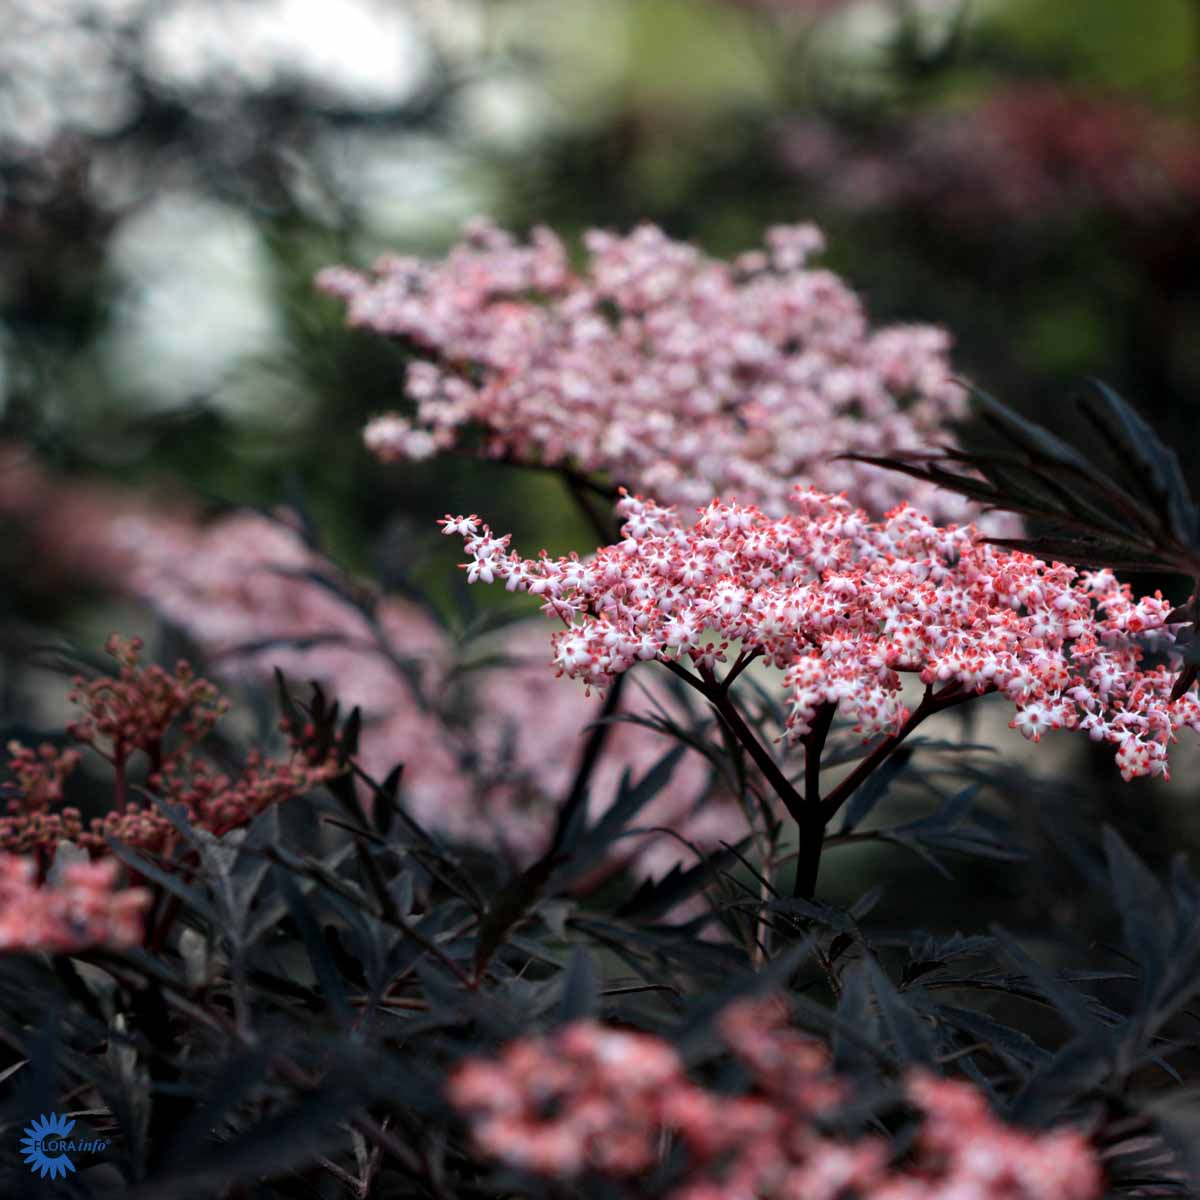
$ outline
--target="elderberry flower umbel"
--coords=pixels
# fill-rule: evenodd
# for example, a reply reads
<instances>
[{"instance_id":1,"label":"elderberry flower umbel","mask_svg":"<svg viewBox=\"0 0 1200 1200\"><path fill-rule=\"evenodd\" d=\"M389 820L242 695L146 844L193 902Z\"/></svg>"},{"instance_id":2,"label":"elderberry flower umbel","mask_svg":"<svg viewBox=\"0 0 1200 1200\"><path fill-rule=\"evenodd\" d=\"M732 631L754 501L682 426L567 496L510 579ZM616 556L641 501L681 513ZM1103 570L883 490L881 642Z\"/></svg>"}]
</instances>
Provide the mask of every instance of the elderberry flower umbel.
<instances>
[{"instance_id":1,"label":"elderberry flower umbel","mask_svg":"<svg viewBox=\"0 0 1200 1200\"><path fill-rule=\"evenodd\" d=\"M740 1096L715 1092L691 1082L675 1049L658 1037L611 1028L590 1020L577 1021L548 1036L520 1039L506 1046L497 1060L467 1059L450 1078L449 1099L466 1117L479 1153L546 1178L569 1179L588 1171L618 1180L643 1174L655 1166L673 1140L687 1152L681 1180L664 1195L670 1200L840 1200L849 1195L869 1200L1088 1200L1101 1195L1102 1179L1095 1152L1073 1129L1035 1135L1001 1123L974 1085L915 1072L906 1079L902 1098L922 1117L913 1148L901 1166L890 1166L891 1146L876 1134L841 1140L823 1133L816 1123L853 1098L849 1082L835 1075L825 1046L785 1024L783 1006L768 1000L731 1005L719 1022L722 1036L750 1075L753 1090Z\"/></svg>"},{"instance_id":2,"label":"elderberry flower umbel","mask_svg":"<svg viewBox=\"0 0 1200 1200\"><path fill-rule=\"evenodd\" d=\"M1117 747L1117 763L1124 777L1168 773L1168 746L1182 725L1200 732L1200 703L1193 689L1172 702L1174 626L1164 624L1173 606L1159 594L1137 598L1108 571L1080 571L977 541L975 527L941 526L904 504L876 523L842 497L797 489L789 517L772 518L757 508L714 500L690 527L671 509L626 494L619 504L624 540L590 557L523 559L475 516L445 518L443 532L464 537L469 581L504 581L506 587L540 596L544 611L564 623L552 642L559 671L601 689L640 660L689 661L702 672L713 672L732 642L782 671L788 692L788 731L796 739L807 734L819 709L832 704L853 718L865 738L898 732L910 716L901 691L903 675L914 675L940 695L1002 693L1017 707L1010 725L1035 742L1049 729L1080 729ZM1165 651L1165 661L1149 662L1151 651Z\"/></svg>"},{"instance_id":3,"label":"elderberry flower umbel","mask_svg":"<svg viewBox=\"0 0 1200 1200\"><path fill-rule=\"evenodd\" d=\"M381 459L419 459L460 447L481 432L488 455L510 461L570 467L684 506L732 495L779 516L796 482L842 492L875 514L908 497L941 518L961 517L965 502L918 482L835 456L848 451L887 455L949 440L947 424L964 413L964 390L950 378L947 334L938 328L910 325L872 329L858 297L835 273L807 263L824 244L812 225L770 229L765 247L724 263L645 224L624 237L593 230L584 238L590 258L580 275L571 270L564 245L549 229L535 229L527 246L484 220L471 224L465 241L439 262L396 256L381 258L370 275L335 266L318 275L318 287L347 301L349 324L409 339L430 357L409 367L407 390L416 418L387 413L367 425L366 443Z\"/></svg>"},{"instance_id":4,"label":"elderberry flower umbel","mask_svg":"<svg viewBox=\"0 0 1200 1200\"><path fill-rule=\"evenodd\" d=\"M149 890L140 887L116 888L120 868L115 862L73 862L66 866L58 883L37 885L37 865L31 860L0 852L0 952L42 952L67 955L95 945L119 949L141 944L144 916L152 898Z\"/></svg>"}]
</instances>

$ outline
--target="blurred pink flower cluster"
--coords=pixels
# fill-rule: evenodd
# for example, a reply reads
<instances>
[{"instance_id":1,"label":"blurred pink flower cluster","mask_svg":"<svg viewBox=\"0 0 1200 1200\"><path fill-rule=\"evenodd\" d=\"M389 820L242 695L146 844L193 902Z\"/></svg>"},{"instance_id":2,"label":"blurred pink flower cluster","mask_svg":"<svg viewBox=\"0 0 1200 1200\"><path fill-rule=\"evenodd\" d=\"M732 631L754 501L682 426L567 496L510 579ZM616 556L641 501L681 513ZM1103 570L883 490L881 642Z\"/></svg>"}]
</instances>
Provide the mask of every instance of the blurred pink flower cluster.
<instances>
[{"instance_id":1,"label":"blurred pink flower cluster","mask_svg":"<svg viewBox=\"0 0 1200 1200\"><path fill-rule=\"evenodd\" d=\"M718 496L743 500L778 515L796 482L849 493L855 502L878 514L905 498L946 520L966 512L961 499L891 472L835 458L846 451L886 455L949 440L948 424L966 411L963 389L950 378L946 332L918 324L872 329L859 297L834 273L808 264L824 243L812 225L771 228L764 248L721 262L647 224L624 237L598 231L586 234L587 264L577 275L560 240L549 229L535 228L527 245L482 219L469 227L465 241L438 262L394 255L381 259L370 274L334 266L319 273L318 287L346 302L350 325L409 339L430 358L410 365L406 390L416 416L382 415L367 425L366 444L383 459L418 459L464 447L481 433L486 454L520 463L566 466L689 508Z\"/></svg>"},{"instance_id":2,"label":"blurred pink flower cluster","mask_svg":"<svg viewBox=\"0 0 1200 1200\"><path fill-rule=\"evenodd\" d=\"M90 947L126 948L141 944L145 914L151 900L150 891L139 887L117 888L119 869L115 862L74 862L65 866L57 883L37 884L37 869L34 861L0 852L0 953L41 952L52 954L71 954Z\"/></svg>"},{"instance_id":3,"label":"blurred pink flower cluster","mask_svg":"<svg viewBox=\"0 0 1200 1200\"><path fill-rule=\"evenodd\" d=\"M783 1006L767 1000L731 1005L720 1022L726 1042L750 1073L754 1091L735 1097L692 1084L675 1049L657 1037L615 1029L585 1019L546 1036L510 1042L497 1060L470 1059L460 1065L448 1084L449 1099L467 1118L480 1153L543 1176L566 1179L588 1170L620 1179L644 1174L659 1161L671 1139L687 1148L688 1174L668 1195L671 1200L840 1200L849 1193L864 1200L1093 1200L1102 1194L1102 1177L1095 1154L1081 1135L1071 1130L1029 1134L998 1121L975 1086L915 1072L906 1080L905 1099L923 1118L913 1149L903 1166L892 1167L890 1143L875 1135L844 1142L819 1131L815 1122L851 1098L850 1084L834 1075L824 1046L786 1025Z\"/></svg>"},{"instance_id":4,"label":"blurred pink flower cluster","mask_svg":"<svg viewBox=\"0 0 1200 1200\"><path fill-rule=\"evenodd\" d=\"M791 735L805 736L821 706L839 705L866 737L897 734L911 715L902 695L902 675L915 675L943 701L951 694L1003 693L1017 708L1011 725L1034 742L1050 729L1075 728L1117 746L1117 763L1124 777L1168 773L1168 747L1181 726L1200 732L1200 704L1194 688L1172 701L1175 673L1169 663L1145 665L1150 648L1171 651L1176 627L1165 624L1173 606L1159 594L1137 598L1108 571L1082 572L978 541L974 527L943 527L904 504L876 523L843 498L797 489L793 515L775 519L752 507L713 501L688 525L671 509L626 495L619 504L624 540L589 557L523 559L474 516L444 519L444 532L464 537L469 581L499 581L542 598L544 611L565 625L553 638L559 671L601 689L640 660L687 661L712 674L732 642L785 673Z\"/></svg>"},{"instance_id":5,"label":"blurred pink flower cluster","mask_svg":"<svg viewBox=\"0 0 1200 1200\"><path fill-rule=\"evenodd\" d=\"M928 208L944 219L966 224L991 221L999 217L1022 222L1073 219L1082 213L1105 211L1126 219L1135 227L1174 216L1186 219L1200 204L1200 144L1194 124L1156 112L1137 100L1054 84L1021 83L992 91L974 110L926 115L903 128L890 130L885 146L858 145L821 118L797 119L783 134L780 153L796 171L834 193L839 203L858 209L897 205Z\"/></svg>"},{"instance_id":6,"label":"blurred pink flower cluster","mask_svg":"<svg viewBox=\"0 0 1200 1200\"><path fill-rule=\"evenodd\" d=\"M22 582L51 588L69 580L73 585L102 590L123 587L131 562L131 546L114 534L124 520L136 520L150 514L157 529L185 529L191 520L190 507L178 499L106 485L95 480L61 477L45 470L29 447L16 442L0 442L0 529L3 533L4 561Z\"/></svg>"}]
</instances>

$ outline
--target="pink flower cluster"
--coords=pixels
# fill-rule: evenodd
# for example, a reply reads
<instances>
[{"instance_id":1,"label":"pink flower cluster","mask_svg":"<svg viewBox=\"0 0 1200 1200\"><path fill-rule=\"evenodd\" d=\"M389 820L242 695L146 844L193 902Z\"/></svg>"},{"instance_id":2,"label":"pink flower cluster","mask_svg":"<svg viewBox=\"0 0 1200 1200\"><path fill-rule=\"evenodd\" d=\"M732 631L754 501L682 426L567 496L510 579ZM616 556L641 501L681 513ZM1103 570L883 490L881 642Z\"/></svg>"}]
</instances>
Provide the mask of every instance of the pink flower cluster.
<instances>
[{"instance_id":1,"label":"pink flower cluster","mask_svg":"<svg viewBox=\"0 0 1200 1200\"><path fill-rule=\"evenodd\" d=\"M910 1160L903 1167L889 1168L890 1147L884 1139L870 1135L849 1143L819 1133L813 1120L836 1109L851 1096L848 1084L834 1075L824 1046L785 1025L780 1007L768 1001L734 1004L720 1023L728 1044L750 1072L755 1090L738 1096L720 1094L691 1083L675 1050L659 1038L580 1020L547 1037L522 1039L508 1045L496 1061L469 1059L449 1080L449 1099L467 1118L480 1153L546 1177L569 1178L588 1170L616 1178L641 1175L657 1163L671 1137L688 1149L688 1173L668 1200L840 1200L849 1194L864 1200L1093 1200L1101 1194L1102 1180L1096 1157L1084 1138L1071 1130L1032 1135L1000 1123L974 1086L915 1073L906 1083L906 1099L924 1116Z\"/></svg>"},{"instance_id":2,"label":"pink flower cluster","mask_svg":"<svg viewBox=\"0 0 1200 1200\"><path fill-rule=\"evenodd\" d=\"M458 448L468 435L483 431L487 453L497 458L595 472L668 502L697 506L716 496L736 496L778 515L797 481L848 493L865 508L879 513L907 497L942 518L958 517L965 510L959 498L864 464L833 460L846 450L884 455L947 441L947 423L965 413L964 391L950 379L945 332L925 325L872 329L859 299L836 274L807 263L824 241L812 225L773 228L764 247L724 263L645 224L624 237L593 230L584 238L590 257L582 275L571 271L563 244L549 229L535 229L527 246L485 221L476 221L463 242L439 262L396 256L380 259L371 275L336 266L319 274L317 286L347 302L349 324L410 339L432 356L410 366L407 391L416 408L415 420L395 414L378 417L366 429L366 444L383 459L417 459Z\"/></svg>"},{"instance_id":3,"label":"pink flower cluster","mask_svg":"<svg viewBox=\"0 0 1200 1200\"><path fill-rule=\"evenodd\" d=\"M522 559L475 517L446 517L443 532L464 537L469 581L494 582L541 597L544 611L565 624L554 638L554 659L561 672L601 688L640 660L686 660L711 673L734 642L783 671L788 693L790 734L803 737L821 705L839 704L866 737L897 732L910 715L902 693L902 676L913 675L940 694L1002 692L1017 708L1011 725L1034 742L1050 729L1077 728L1117 746L1117 762L1124 777L1168 773L1168 746L1182 725L1200 732L1200 703L1194 690L1171 702L1174 675L1168 663L1147 664L1149 649L1170 650L1175 628L1164 625L1172 607L1160 594L1137 598L1108 571L1082 572L977 541L975 527L941 527L904 504L876 523L841 497L797 489L792 516L772 519L757 508L713 501L687 526L672 509L626 495L619 504L624 540L588 557Z\"/></svg>"},{"instance_id":4,"label":"pink flower cluster","mask_svg":"<svg viewBox=\"0 0 1200 1200\"><path fill-rule=\"evenodd\" d=\"M141 887L116 888L120 868L115 862L75 862L64 867L59 883L40 885L36 882L37 868L34 861L0 852L0 952L41 952L66 955L90 947L128 948L142 943L144 915L151 901L151 892Z\"/></svg>"}]
</instances>

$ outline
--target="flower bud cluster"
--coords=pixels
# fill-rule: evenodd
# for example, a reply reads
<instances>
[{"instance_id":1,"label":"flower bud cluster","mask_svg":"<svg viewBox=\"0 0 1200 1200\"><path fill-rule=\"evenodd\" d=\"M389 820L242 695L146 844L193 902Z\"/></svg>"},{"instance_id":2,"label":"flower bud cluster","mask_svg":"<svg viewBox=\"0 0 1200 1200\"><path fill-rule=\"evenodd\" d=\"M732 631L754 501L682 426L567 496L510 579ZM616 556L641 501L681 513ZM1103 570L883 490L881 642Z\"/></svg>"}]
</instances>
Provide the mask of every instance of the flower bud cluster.
<instances>
[{"instance_id":1,"label":"flower bud cluster","mask_svg":"<svg viewBox=\"0 0 1200 1200\"><path fill-rule=\"evenodd\" d=\"M1024 1200L1093 1200L1101 1194L1102 1178L1095 1154L1080 1134L1066 1130L1037 1135L1009 1127L995 1117L974 1085L916 1073L906 1079L905 1099L923 1117L913 1150L902 1166L891 1166L889 1142L873 1134L847 1142L822 1132L819 1123L852 1097L849 1083L833 1074L825 1046L787 1026L781 1004L752 1000L733 1005L721 1018L722 1035L750 1075L753 1090L741 1095L720 1094L690 1081L674 1048L657 1037L614 1029L589 1020L578 1021L548 1036L521 1039L506 1046L497 1060L469 1059L450 1078L449 1099L469 1120L474 1143L482 1154L545 1177L570 1178L589 1171L618 1179L641 1175L657 1164L673 1139L686 1149L685 1179L667 1195L670 1200L731 1200L751 1196L772 1200Z\"/></svg>"},{"instance_id":2,"label":"flower bud cluster","mask_svg":"<svg viewBox=\"0 0 1200 1200\"><path fill-rule=\"evenodd\" d=\"M151 901L151 892L141 887L117 888L119 865L112 861L95 863L75 862L65 866L58 883L37 885L37 869L34 861L0 852L0 952L41 952L67 955L95 945L119 949L141 944L145 913Z\"/></svg>"},{"instance_id":3,"label":"flower bud cluster","mask_svg":"<svg viewBox=\"0 0 1200 1200\"><path fill-rule=\"evenodd\" d=\"M687 526L672 509L626 495L620 503L623 540L584 560L578 557L523 559L474 516L443 519L443 532L464 537L469 581L494 582L541 597L544 611L565 624L552 640L558 671L600 688L641 660L681 660L711 671L735 641L783 672L788 694L788 731L794 738L806 735L820 707L837 703L866 738L898 732L910 715L902 693L903 676L915 675L929 688L966 693L1002 692L1016 707L1011 726L1035 742L1049 729L1079 729L1114 746L1123 777L1168 773L1168 746L1182 725L1200 733L1200 705L1194 689L1172 702L1174 626L1165 625L1172 606L1159 594L1137 598L1108 571L1085 572L980 542L974 527L940 526L903 504L876 523L842 497L797 489L792 516L771 518L756 507L713 501ZM1166 662L1150 663L1151 651L1167 651Z\"/></svg>"},{"instance_id":4,"label":"flower bud cluster","mask_svg":"<svg viewBox=\"0 0 1200 1200\"><path fill-rule=\"evenodd\" d=\"M79 752L43 746L36 752L14 742L9 745L8 815L0 818L0 850L33 854L43 872L60 841L72 842L95 855L105 854L110 837L152 853L165 853L177 837L173 824L152 805L125 801L126 771L132 754L142 752L148 759L147 785L170 802L182 805L195 825L218 836L246 824L266 808L311 789L340 771L336 741L324 757L314 756L300 734L289 738L291 753L285 761L275 761L253 748L237 777L213 769L197 752L228 705L212 683L195 675L189 663L181 661L172 675L155 665L140 665L141 640L112 637L106 646L119 665L118 674L77 681L69 697L84 709L84 717L68 726L68 732L114 764L114 809L85 823L77 807L49 810L63 799L62 780L79 764Z\"/></svg>"},{"instance_id":5,"label":"flower bud cluster","mask_svg":"<svg viewBox=\"0 0 1200 1200\"><path fill-rule=\"evenodd\" d=\"M140 667L141 638L123 639L114 633L106 643L106 652L120 664L118 674L89 680L77 676L68 699L83 710L83 716L66 727L69 735L116 762L123 762L136 750L148 755L157 770L181 756L208 735L229 706L211 682L195 676L190 664L180 659L172 675L157 665ZM167 733L174 728L181 736L177 746L166 748Z\"/></svg>"},{"instance_id":6,"label":"flower bud cluster","mask_svg":"<svg viewBox=\"0 0 1200 1200\"><path fill-rule=\"evenodd\" d=\"M947 423L964 414L964 392L950 377L948 336L938 328L910 325L872 329L858 297L838 276L807 261L824 246L821 234L811 225L770 229L764 247L725 263L646 224L624 237L595 230L586 235L587 266L575 275L561 241L546 228L535 229L527 245L482 219L471 224L464 241L439 262L389 255L367 275L339 266L320 272L317 286L347 303L349 324L409 339L432 356L410 366L407 389L416 418L387 414L367 425L366 444L384 460L416 460L455 448L482 430L486 452L497 459L573 467L690 508L718 496L736 496L778 516L796 482L847 493L877 514L907 497L944 520L963 516L960 499L895 473L835 458L848 451L884 455L947 442Z\"/></svg>"},{"instance_id":7,"label":"flower bud cluster","mask_svg":"<svg viewBox=\"0 0 1200 1200\"><path fill-rule=\"evenodd\" d=\"M9 756L7 765L13 779L0 789L12 795L8 805L9 812L43 812L62 802L64 781L79 764L80 758L79 751L72 749L61 750L49 743L43 743L35 749L23 746L20 742L13 740L6 745Z\"/></svg>"}]
</instances>

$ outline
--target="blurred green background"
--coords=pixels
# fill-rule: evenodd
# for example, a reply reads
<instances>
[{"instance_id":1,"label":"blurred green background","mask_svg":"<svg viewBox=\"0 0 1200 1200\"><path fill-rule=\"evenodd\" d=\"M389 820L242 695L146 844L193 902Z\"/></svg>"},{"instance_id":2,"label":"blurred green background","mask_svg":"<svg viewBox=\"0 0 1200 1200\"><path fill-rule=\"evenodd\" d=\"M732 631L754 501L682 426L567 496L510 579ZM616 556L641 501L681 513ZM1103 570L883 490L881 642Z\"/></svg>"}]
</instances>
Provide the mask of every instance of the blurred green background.
<instances>
[{"instance_id":1,"label":"blurred green background","mask_svg":"<svg viewBox=\"0 0 1200 1200\"><path fill-rule=\"evenodd\" d=\"M520 231L542 221L571 236L591 225L625 228L646 218L721 255L756 246L767 223L814 219L830 238L825 260L862 294L875 321L941 322L953 332L960 373L1063 432L1074 428L1070 398L1088 374L1103 377L1143 410L1178 448L1195 486L1194 428L1200 412L1200 5L1193 0L740 0L4 0L0 51L0 435L31 449L56 477L197 496L209 504L303 505L337 560L392 587L414 581L440 593L455 555L436 538L435 517L478 508L521 544L588 550L589 536L555 482L534 472L440 460L398 469L373 463L358 437L366 417L398 404L405 361L401 349L343 329L340 307L312 290L312 273L332 261L364 266L383 249L437 254L454 242L461 220L484 211ZM20 720L22 652L44 631L97 641L111 620L86 572L49 577L24 541L11 497L4 543L4 721ZM1174 785L1122 787L1106 751L1094 761L1083 744L1073 760L1094 804L1158 857L1189 827L1186 770Z\"/></svg>"}]
</instances>

